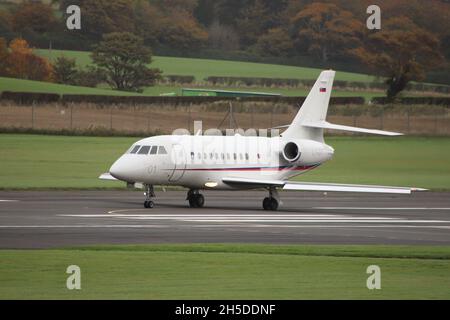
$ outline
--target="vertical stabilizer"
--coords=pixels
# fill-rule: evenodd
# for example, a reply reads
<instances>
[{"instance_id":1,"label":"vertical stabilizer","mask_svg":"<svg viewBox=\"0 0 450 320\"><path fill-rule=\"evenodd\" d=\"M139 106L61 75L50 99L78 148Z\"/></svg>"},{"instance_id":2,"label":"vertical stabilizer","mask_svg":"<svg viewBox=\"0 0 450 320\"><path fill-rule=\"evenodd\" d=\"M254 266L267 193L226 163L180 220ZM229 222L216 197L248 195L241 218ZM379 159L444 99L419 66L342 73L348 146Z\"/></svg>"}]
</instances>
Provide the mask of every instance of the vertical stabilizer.
<instances>
[{"instance_id":1,"label":"vertical stabilizer","mask_svg":"<svg viewBox=\"0 0 450 320\"><path fill-rule=\"evenodd\" d=\"M310 123L318 123L326 120L333 84L335 76L335 71L329 70L321 73L319 77L294 120L287 130L283 133L283 137L292 138L301 138L314 140L323 142L323 128L316 128L306 127L301 124Z\"/></svg>"}]
</instances>

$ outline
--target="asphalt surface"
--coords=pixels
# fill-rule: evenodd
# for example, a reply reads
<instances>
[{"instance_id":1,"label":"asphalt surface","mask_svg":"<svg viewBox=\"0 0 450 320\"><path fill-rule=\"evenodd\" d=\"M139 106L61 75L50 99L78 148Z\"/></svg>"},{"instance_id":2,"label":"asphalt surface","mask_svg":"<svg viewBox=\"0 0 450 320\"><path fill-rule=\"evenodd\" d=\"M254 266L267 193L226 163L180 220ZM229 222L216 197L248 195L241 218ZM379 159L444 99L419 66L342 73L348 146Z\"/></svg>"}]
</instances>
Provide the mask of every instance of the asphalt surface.
<instances>
[{"instance_id":1,"label":"asphalt surface","mask_svg":"<svg viewBox=\"0 0 450 320\"><path fill-rule=\"evenodd\" d=\"M383 195L289 192L280 193L284 204L278 212L266 212L261 209L263 199L267 194L263 191L229 192L205 192L206 207L202 209L191 209L187 207L186 192L157 192L155 209L143 209L143 196L142 192L99 191L71 192L47 191L43 192L0 192L0 248L52 248L82 245L107 244L190 243L261 243L284 244L377 244L450 245L450 193L417 193L411 196L389 196Z\"/></svg>"}]
</instances>

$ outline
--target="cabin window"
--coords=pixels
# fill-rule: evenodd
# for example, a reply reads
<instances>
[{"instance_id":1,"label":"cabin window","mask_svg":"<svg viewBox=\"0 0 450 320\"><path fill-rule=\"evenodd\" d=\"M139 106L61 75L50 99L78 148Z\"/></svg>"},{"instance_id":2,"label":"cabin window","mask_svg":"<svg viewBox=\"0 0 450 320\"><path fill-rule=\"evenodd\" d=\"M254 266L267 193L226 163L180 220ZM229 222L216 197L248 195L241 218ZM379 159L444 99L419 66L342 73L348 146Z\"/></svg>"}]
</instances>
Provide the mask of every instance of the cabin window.
<instances>
[{"instance_id":1,"label":"cabin window","mask_svg":"<svg viewBox=\"0 0 450 320\"><path fill-rule=\"evenodd\" d=\"M166 155L167 153L167 152L164 146L160 146L158 152L159 155Z\"/></svg>"},{"instance_id":2,"label":"cabin window","mask_svg":"<svg viewBox=\"0 0 450 320\"><path fill-rule=\"evenodd\" d=\"M240 160L243 160L243 155L241 154L239 154Z\"/></svg>"},{"instance_id":3,"label":"cabin window","mask_svg":"<svg viewBox=\"0 0 450 320\"><path fill-rule=\"evenodd\" d=\"M149 152L151 147L149 146L142 146L138 153L138 154L143 155L147 155Z\"/></svg>"},{"instance_id":4,"label":"cabin window","mask_svg":"<svg viewBox=\"0 0 450 320\"><path fill-rule=\"evenodd\" d=\"M201 160L202 159L201 154L202 153L198 153L198 159Z\"/></svg>"},{"instance_id":5,"label":"cabin window","mask_svg":"<svg viewBox=\"0 0 450 320\"><path fill-rule=\"evenodd\" d=\"M206 161L207 157L207 154L205 152L204 154L204 158Z\"/></svg>"},{"instance_id":6,"label":"cabin window","mask_svg":"<svg viewBox=\"0 0 450 320\"><path fill-rule=\"evenodd\" d=\"M193 152L191 152L191 159L194 160L195 158L195 153Z\"/></svg>"},{"instance_id":7,"label":"cabin window","mask_svg":"<svg viewBox=\"0 0 450 320\"><path fill-rule=\"evenodd\" d=\"M237 160L237 155L238 154L234 153L234 160Z\"/></svg>"},{"instance_id":8,"label":"cabin window","mask_svg":"<svg viewBox=\"0 0 450 320\"><path fill-rule=\"evenodd\" d=\"M221 155L222 160L225 160L225 155L223 152Z\"/></svg>"},{"instance_id":9,"label":"cabin window","mask_svg":"<svg viewBox=\"0 0 450 320\"><path fill-rule=\"evenodd\" d=\"M260 157L261 159L259 152L257 155L257 159L260 160Z\"/></svg>"},{"instance_id":10,"label":"cabin window","mask_svg":"<svg viewBox=\"0 0 450 320\"><path fill-rule=\"evenodd\" d=\"M156 155L158 150L158 147L157 146L153 146L151 149L150 154L152 155Z\"/></svg>"},{"instance_id":11,"label":"cabin window","mask_svg":"<svg viewBox=\"0 0 450 320\"><path fill-rule=\"evenodd\" d=\"M248 162L249 158L249 154L247 152L245 155L245 158Z\"/></svg>"},{"instance_id":12,"label":"cabin window","mask_svg":"<svg viewBox=\"0 0 450 320\"><path fill-rule=\"evenodd\" d=\"M130 153L132 154L136 154L140 148L142 146L137 145L133 147Z\"/></svg>"},{"instance_id":13,"label":"cabin window","mask_svg":"<svg viewBox=\"0 0 450 320\"><path fill-rule=\"evenodd\" d=\"M216 152L215 154L215 159L218 160L219 158L218 154Z\"/></svg>"}]
</instances>

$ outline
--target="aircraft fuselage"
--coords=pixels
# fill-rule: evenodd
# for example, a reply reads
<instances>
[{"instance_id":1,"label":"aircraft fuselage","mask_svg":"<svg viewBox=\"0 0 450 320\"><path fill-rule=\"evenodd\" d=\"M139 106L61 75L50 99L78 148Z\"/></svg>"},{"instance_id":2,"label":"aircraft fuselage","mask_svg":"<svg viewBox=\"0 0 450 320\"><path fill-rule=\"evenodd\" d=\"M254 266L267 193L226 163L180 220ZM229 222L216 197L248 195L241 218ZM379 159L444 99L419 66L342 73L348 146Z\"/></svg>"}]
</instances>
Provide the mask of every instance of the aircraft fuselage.
<instances>
[{"instance_id":1,"label":"aircraft fuselage","mask_svg":"<svg viewBox=\"0 0 450 320\"><path fill-rule=\"evenodd\" d=\"M286 180L316 168L333 157L334 149L326 144L316 141L301 139L285 140L281 137L269 138L265 137L231 136L189 136L160 136L147 138L137 142L121 157L114 164L110 170L111 175L117 179L131 183L139 183L153 185L182 186L191 189L205 189L228 190L237 188L222 182L223 177L228 177L250 179L254 178L272 180Z\"/></svg>"}]
</instances>

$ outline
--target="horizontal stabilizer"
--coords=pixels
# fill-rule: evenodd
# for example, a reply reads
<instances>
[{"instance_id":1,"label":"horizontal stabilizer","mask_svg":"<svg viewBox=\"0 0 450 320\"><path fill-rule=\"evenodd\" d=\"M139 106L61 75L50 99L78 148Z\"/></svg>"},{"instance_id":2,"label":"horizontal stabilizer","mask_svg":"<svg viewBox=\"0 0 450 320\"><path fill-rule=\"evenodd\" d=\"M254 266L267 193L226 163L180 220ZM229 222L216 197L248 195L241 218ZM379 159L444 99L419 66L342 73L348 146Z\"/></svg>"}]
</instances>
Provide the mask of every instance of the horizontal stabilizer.
<instances>
[{"instance_id":1,"label":"horizontal stabilizer","mask_svg":"<svg viewBox=\"0 0 450 320\"><path fill-rule=\"evenodd\" d=\"M102 174L99 178L99 179L104 180L114 181L118 181L117 179L113 177L110 173L106 173Z\"/></svg>"},{"instance_id":2,"label":"horizontal stabilizer","mask_svg":"<svg viewBox=\"0 0 450 320\"><path fill-rule=\"evenodd\" d=\"M302 123L302 127L303 126L311 128L319 128L323 129L336 130L354 132L365 133L370 134L390 136L399 136L404 135L401 133L393 132L378 130L361 128L341 125L332 124L326 121L322 121L318 122L310 122Z\"/></svg>"}]
</instances>

